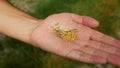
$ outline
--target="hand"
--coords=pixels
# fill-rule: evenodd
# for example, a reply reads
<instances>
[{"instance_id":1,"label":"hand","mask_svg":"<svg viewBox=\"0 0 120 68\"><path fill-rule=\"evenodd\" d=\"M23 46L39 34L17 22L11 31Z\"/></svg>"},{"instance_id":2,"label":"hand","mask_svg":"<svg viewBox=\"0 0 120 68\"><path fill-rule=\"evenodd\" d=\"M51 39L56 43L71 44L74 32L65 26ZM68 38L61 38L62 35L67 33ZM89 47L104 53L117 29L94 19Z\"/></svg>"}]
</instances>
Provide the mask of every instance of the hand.
<instances>
[{"instance_id":1,"label":"hand","mask_svg":"<svg viewBox=\"0 0 120 68\"><path fill-rule=\"evenodd\" d=\"M59 55L63 57L68 58L79 61L89 63L96 63L103 64L107 63L107 62L115 65L119 65L120 67L120 41L113 39L115 38L110 37L92 29L90 28L95 28L100 24L97 21L92 18L85 16L81 16L70 13L63 13L59 14L55 14L50 16L44 20L43 20L41 25L40 25L34 30L33 30L31 38L32 38L32 41L38 45L35 46L42 48L42 49L55 54ZM67 40L63 38L62 39L59 35L58 36L54 30L54 28L57 23L60 27L60 29L61 29L65 30L76 29L76 31L77 39L72 41Z\"/></svg>"}]
</instances>

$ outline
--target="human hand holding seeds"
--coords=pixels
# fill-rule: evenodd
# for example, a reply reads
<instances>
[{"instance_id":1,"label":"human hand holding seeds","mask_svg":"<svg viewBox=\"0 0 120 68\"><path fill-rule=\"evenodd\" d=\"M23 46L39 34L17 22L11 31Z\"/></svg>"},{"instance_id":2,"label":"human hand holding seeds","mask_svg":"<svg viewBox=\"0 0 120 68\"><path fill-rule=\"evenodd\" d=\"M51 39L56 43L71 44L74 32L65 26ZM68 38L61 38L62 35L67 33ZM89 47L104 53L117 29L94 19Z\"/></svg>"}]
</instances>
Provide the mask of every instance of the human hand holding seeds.
<instances>
[{"instance_id":1,"label":"human hand holding seeds","mask_svg":"<svg viewBox=\"0 0 120 68\"><path fill-rule=\"evenodd\" d=\"M46 18L47 19L41 20L39 18L39 20L30 16L25 13L18 10L14 7L13 7L5 0L0 0L0 8L1 12L0 17L0 33L4 34L11 37L22 41L33 45L47 51L58 55L63 57L68 58L82 62L91 63L97 64L96 63L102 64L109 63L120 66L120 41L117 40L109 36L103 34L91 28L95 28L100 24L96 20L90 17L84 16L80 16L75 14L69 13L64 13L51 15ZM3 7L4 5L4 9Z\"/></svg>"},{"instance_id":2,"label":"human hand holding seeds","mask_svg":"<svg viewBox=\"0 0 120 68\"><path fill-rule=\"evenodd\" d=\"M47 51L58 55L63 57L68 58L82 62L91 63L97 64L95 63L104 64L109 63L120 66L120 41L117 40L111 37L101 33L91 28L95 28L100 24L95 19L85 16L80 16L75 14L69 13L62 13L60 14L55 14L48 17L44 20L42 22L37 28L33 30L31 38L32 38L32 41L38 45L35 46L42 48L42 49Z\"/></svg>"}]
</instances>

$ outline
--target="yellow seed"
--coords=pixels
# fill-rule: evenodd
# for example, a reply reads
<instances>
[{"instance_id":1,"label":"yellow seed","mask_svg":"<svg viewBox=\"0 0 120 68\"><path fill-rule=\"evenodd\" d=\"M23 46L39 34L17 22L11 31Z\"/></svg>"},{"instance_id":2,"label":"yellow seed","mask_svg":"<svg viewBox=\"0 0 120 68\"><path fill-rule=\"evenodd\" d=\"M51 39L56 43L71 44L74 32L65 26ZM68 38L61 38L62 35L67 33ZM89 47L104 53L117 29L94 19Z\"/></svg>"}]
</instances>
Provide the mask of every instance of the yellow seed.
<instances>
[{"instance_id":1,"label":"yellow seed","mask_svg":"<svg viewBox=\"0 0 120 68\"><path fill-rule=\"evenodd\" d=\"M76 29L66 30L64 30L60 29L60 28L59 24L56 24L53 30L54 30L55 33L61 38L65 40L72 41L76 40L77 38L77 33Z\"/></svg>"}]
</instances>

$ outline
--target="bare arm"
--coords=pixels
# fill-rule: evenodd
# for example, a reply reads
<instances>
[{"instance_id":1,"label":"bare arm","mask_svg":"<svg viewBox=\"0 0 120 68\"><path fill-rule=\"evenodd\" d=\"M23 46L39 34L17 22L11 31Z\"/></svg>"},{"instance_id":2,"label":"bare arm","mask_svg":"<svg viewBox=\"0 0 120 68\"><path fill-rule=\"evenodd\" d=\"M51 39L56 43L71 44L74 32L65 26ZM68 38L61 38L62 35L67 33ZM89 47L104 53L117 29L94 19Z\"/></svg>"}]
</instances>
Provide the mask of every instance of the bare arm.
<instances>
[{"instance_id":1,"label":"bare arm","mask_svg":"<svg viewBox=\"0 0 120 68\"><path fill-rule=\"evenodd\" d=\"M75 14L69 13L54 14L47 17L46 19L42 20L38 20L16 9L7 3L6 0L0 0L0 33L7 35L16 39L18 39L27 43L33 44L33 45L38 47L49 52L59 55L63 57L69 58L75 60L83 62L92 63L96 64L94 63L104 64L107 62L112 64L120 66L120 41L113 38L109 36L103 34L99 32L92 29L90 28L95 28L100 24L96 20L90 17L84 16L80 16ZM56 24L58 24L57 28ZM56 27L56 29L54 29L55 27ZM76 29L76 31L73 30ZM59 29L58 27L59 25ZM71 39L72 38L74 39Z\"/></svg>"},{"instance_id":2,"label":"bare arm","mask_svg":"<svg viewBox=\"0 0 120 68\"><path fill-rule=\"evenodd\" d=\"M15 38L28 43L31 43L29 39L30 34L34 28L38 25L37 23L37 19L34 18L28 15L23 12L18 10L9 4L4 0L0 0L0 33L2 33L14 38Z\"/></svg>"}]
</instances>

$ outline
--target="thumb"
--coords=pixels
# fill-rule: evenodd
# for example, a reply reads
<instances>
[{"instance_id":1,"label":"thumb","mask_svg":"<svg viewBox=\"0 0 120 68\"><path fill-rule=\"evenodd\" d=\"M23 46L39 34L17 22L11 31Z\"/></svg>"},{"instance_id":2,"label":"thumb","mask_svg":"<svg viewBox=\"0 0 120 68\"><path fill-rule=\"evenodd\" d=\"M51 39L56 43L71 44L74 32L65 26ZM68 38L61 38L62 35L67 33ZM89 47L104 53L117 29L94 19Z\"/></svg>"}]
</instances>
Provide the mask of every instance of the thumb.
<instances>
[{"instance_id":1,"label":"thumb","mask_svg":"<svg viewBox=\"0 0 120 68\"><path fill-rule=\"evenodd\" d=\"M95 28L99 26L99 22L93 18L86 16L82 16L82 24L92 28Z\"/></svg>"},{"instance_id":2,"label":"thumb","mask_svg":"<svg viewBox=\"0 0 120 68\"><path fill-rule=\"evenodd\" d=\"M99 22L93 18L92 18L88 16L81 16L73 14L72 15L73 21L77 22L78 23L82 24L91 28L95 28L99 26Z\"/></svg>"}]
</instances>

